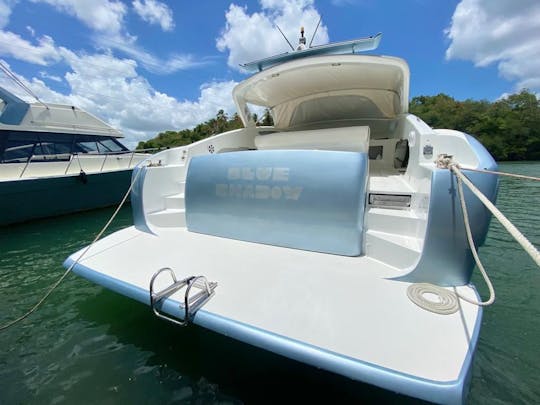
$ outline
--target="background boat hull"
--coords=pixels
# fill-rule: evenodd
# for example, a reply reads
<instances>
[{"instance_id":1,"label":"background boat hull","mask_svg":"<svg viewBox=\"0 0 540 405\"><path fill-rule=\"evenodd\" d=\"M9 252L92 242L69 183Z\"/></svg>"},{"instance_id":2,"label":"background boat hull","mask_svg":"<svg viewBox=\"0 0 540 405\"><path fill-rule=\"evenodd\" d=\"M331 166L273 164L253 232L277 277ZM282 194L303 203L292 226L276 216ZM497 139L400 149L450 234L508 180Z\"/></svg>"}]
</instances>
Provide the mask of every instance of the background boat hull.
<instances>
[{"instance_id":1,"label":"background boat hull","mask_svg":"<svg viewBox=\"0 0 540 405\"><path fill-rule=\"evenodd\" d=\"M132 169L92 174L51 177L0 182L0 226L27 221L35 219L61 215L114 205L119 203L130 185Z\"/></svg>"}]
</instances>

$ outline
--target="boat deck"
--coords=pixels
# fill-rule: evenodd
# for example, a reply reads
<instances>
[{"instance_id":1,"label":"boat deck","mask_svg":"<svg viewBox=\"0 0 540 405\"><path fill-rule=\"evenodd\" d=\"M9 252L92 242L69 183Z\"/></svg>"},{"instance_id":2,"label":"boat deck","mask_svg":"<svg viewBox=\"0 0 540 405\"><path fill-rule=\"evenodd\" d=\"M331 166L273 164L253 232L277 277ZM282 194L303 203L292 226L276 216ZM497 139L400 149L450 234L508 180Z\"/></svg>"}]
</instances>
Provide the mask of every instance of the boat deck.
<instances>
[{"instance_id":1,"label":"boat deck","mask_svg":"<svg viewBox=\"0 0 540 405\"><path fill-rule=\"evenodd\" d=\"M402 274L397 269L367 257L346 257L233 240L188 232L185 228L166 229L158 236L131 227L106 237L97 243L74 269L76 273L116 291L148 304L149 283L153 274L162 267L171 267L179 279L193 275L203 275L219 284L214 295L197 313L194 322L232 337L358 380L437 402L448 402L449 395L460 403L480 325L481 311L476 306L460 301L460 310L452 315L440 315L421 309L408 299L406 291L409 283L391 279ZM162 310L177 315L182 314L177 303L183 301L183 293L178 293L168 299ZM459 292L470 297L477 297L472 287L458 287ZM81 253L77 252L67 260L66 265L72 263Z\"/></svg>"}]
</instances>

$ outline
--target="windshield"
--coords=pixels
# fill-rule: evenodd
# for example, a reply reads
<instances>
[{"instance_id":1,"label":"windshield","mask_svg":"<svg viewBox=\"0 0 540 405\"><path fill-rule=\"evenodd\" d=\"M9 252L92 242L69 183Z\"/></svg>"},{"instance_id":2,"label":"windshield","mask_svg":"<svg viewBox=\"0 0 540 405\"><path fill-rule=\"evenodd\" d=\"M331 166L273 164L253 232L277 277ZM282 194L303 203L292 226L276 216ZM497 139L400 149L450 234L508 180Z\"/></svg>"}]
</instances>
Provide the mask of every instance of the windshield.
<instances>
[{"instance_id":1,"label":"windshield","mask_svg":"<svg viewBox=\"0 0 540 405\"><path fill-rule=\"evenodd\" d=\"M47 161L56 160L65 160L69 159L70 155L75 153L84 154L88 153L93 154L123 153L129 150L114 138L105 136L78 135L51 133L40 133L16 131L5 131L0 134L0 162L5 163L15 163L24 162L33 157L47 157Z\"/></svg>"}]
</instances>

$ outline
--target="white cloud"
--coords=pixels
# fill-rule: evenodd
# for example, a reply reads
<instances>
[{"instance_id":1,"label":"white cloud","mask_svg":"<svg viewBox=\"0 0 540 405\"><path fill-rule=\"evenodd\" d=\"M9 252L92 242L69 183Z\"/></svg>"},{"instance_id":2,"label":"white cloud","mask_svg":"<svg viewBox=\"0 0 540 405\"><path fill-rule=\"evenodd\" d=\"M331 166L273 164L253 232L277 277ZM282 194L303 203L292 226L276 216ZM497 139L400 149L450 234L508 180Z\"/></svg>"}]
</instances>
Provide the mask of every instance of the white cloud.
<instances>
[{"instance_id":1,"label":"white cloud","mask_svg":"<svg viewBox=\"0 0 540 405\"><path fill-rule=\"evenodd\" d=\"M44 36L38 39L38 43L35 45L15 34L14 33L0 30L0 55L10 56L19 60L40 65L47 65L53 62L59 61L61 57L59 53L59 49L55 44L52 38L48 36Z\"/></svg>"},{"instance_id":2,"label":"white cloud","mask_svg":"<svg viewBox=\"0 0 540 405\"><path fill-rule=\"evenodd\" d=\"M9 23L9 19L12 11L12 7L16 4L16 0L0 0L0 29L2 29Z\"/></svg>"},{"instance_id":3,"label":"white cloud","mask_svg":"<svg viewBox=\"0 0 540 405\"><path fill-rule=\"evenodd\" d=\"M19 34L0 29L0 54L37 65L48 65L55 63L64 72L51 74L43 69L33 77L25 78L14 74L44 102L75 105L97 116L122 131L126 137L126 144L133 147L141 140L146 140L165 130L177 130L192 127L215 116L218 110L223 109L230 115L236 110L231 96L235 81L211 81L200 86L200 96L195 100L179 100L165 93L156 91L138 71L142 67L155 72L166 73L198 65L190 55L172 55L161 60L136 44L137 38L129 34L124 27L125 6L116 1L97 0L93 2L72 0L32 0L49 4L61 11L79 19L93 31L92 38L98 46L98 53L91 54L70 50L58 45L50 36L38 37L31 27L26 28L31 39L25 39ZM0 74L0 84L25 99L33 101L28 95L4 76ZM48 85L61 80L69 89L67 94L60 94ZM8 3L0 0L0 24L3 10L1 6ZM120 52L129 57L119 58L113 53ZM6 12L4 16L8 20L10 14Z\"/></svg>"},{"instance_id":4,"label":"white cloud","mask_svg":"<svg viewBox=\"0 0 540 405\"><path fill-rule=\"evenodd\" d=\"M151 24L157 24L161 26L162 30L167 31L171 31L174 27L174 23L171 9L165 4L156 0L134 0L132 4L135 11L143 20Z\"/></svg>"},{"instance_id":5,"label":"white cloud","mask_svg":"<svg viewBox=\"0 0 540 405\"><path fill-rule=\"evenodd\" d=\"M231 115L236 111L231 95L232 88L237 84L233 81L205 83L200 88L200 95L196 101L178 100L164 93L156 91L137 71L137 62L131 59L119 59L110 54L81 55L60 47L60 53L64 61L71 69L63 76L70 89L69 95L63 95L49 88L43 80L35 77L29 80L17 75L43 102L57 103L74 105L91 113L111 124L126 136L125 143L133 148L139 141L151 139L159 132L166 130L177 130L192 127L215 116L220 108ZM23 92L4 76L0 76L0 85L28 100L33 101Z\"/></svg>"},{"instance_id":6,"label":"white cloud","mask_svg":"<svg viewBox=\"0 0 540 405\"><path fill-rule=\"evenodd\" d=\"M110 49L118 50L141 63L144 68L151 72L159 74L166 74L199 66L201 66L204 62L195 61L193 57L188 54L184 55L174 54L165 59L157 57L136 44L136 38L121 35L114 37L103 35L96 35L95 40L98 45L105 50Z\"/></svg>"},{"instance_id":7,"label":"white cloud","mask_svg":"<svg viewBox=\"0 0 540 405\"><path fill-rule=\"evenodd\" d=\"M54 7L59 11L75 17L95 32L93 38L98 46L105 50L117 50L138 61L145 69L158 74L166 74L189 68L200 66L201 62L194 61L192 55L182 55L174 54L164 58L157 57L137 44L137 37L130 34L125 30L124 18L127 12L127 8L122 2L115 0L31 0L35 2L45 3ZM171 11L167 6L157 0L146 0L142 4L140 0L135 0L133 4L136 10L140 11L142 17L152 22L159 22L164 30L174 28Z\"/></svg>"},{"instance_id":8,"label":"white cloud","mask_svg":"<svg viewBox=\"0 0 540 405\"><path fill-rule=\"evenodd\" d=\"M298 42L300 26L304 26L308 44L320 18L319 12L314 8L313 0L260 0L262 11L248 14L247 7L242 7L232 3L226 13L226 25L217 41L217 47L221 52L229 51L228 65L239 70L239 65L254 60L292 50L274 25L278 25L292 44L296 46ZM313 45L328 43L328 31L322 22L313 41Z\"/></svg>"},{"instance_id":9,"label":"white cloud","mask_svg":"<svg viewBox=\"0 0 540 405\"><path fill-rule=\"evenodd\" d=\"M194 126L204 120L214 116L220 108L230 112L235 111L230 92L235 82L212 83L201 87L201 95L197 101L179 101L168 95L154 90L148 82L136 72L137 63L129 59L118 59L110 55L90 55L80 56L73 53L66 53L66 58L73 71L66 74L66 80L71 88L71 97L76 105L88 110L116 125L126 134L131 142L149 139L161 131L169 129L176 130Z\"/></svg>"},{"instance_id":10,"label":"white cloud","mask_svg":"<svg viewBox=\"0 0 540 405\"><path fill-rule=\"evenodd\" d=\"M462 0L458 5L454 13L450 27L445 31L451 42L446 52L446 59L460 59L471 60L477 67L484 67L496 63L501 76L508 80L516 81L516 90L527 88L534 90L540 90L540 2L536 0L521 0L517 2L509 0Z\"/></svg>"},{"instance_id":11,"label":"white cloud","mask_svg":"<svg viewBox=\"0 0 540 405\"><path fill-rule=\"evenodd\" d=\"M126 6L122 2L114 0L94 0L90 1L86 0L31 0L37 3L46 3L67 14L74 16L92 29L98 31L112 33L117 33L122 31L124 23L123 21L127 10Z\"/></svg>"},{"instance_id":12,"label":"white cloud","mask_svg":"<svg viewBox=\"0 0 540 405\"><path fill-rule=\"evenodd\" d=\"M16 3L17 5L18 0L0 0L0 29L4 28L9 22L9 18L11 15L11 11L15 5Z\"/></svg>"},{"instance_id":13,"label":"white cloud","mask_svg":"<svg viewBox=\"0 0 540 405\"><path fill-rule=\"evenodd\" d=\"M62 78L58 76L54 75L51 75L44 71L40 71L39 73L40 77L58 82L62 82Z\"/></svg>"}]
</instances>

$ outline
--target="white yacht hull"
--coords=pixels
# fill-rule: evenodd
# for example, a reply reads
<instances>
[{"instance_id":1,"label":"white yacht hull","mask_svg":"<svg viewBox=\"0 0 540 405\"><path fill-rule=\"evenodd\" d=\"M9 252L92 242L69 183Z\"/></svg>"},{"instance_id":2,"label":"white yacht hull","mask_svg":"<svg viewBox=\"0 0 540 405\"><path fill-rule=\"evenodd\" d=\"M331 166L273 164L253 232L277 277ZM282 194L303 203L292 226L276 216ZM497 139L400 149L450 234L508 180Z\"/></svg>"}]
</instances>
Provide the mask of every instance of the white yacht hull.
<instances>
[{"instance_id":1,"label":"white yacht hull","mask_svg":"<svg viewBox=\"0 0 540 405\"><path fill-rule=\"evenodd\" d=\"M465 230L456 180L451 171L436 163L438 155L452 160L490 200L495 201L498 177L466 169L497 169L493 158L472 136L453 130L435 130L408 112L408 66L401 59L358 55L324 56L292 60L265 70L236 86L233 95L245 128L216 135L193 144L161 152L134 169L132 196L134 226L113 234L95 244L81 259L81 251L70 256L65 264L85 278L152 306L155 314L181 324L184 319L227 336L350 378L428 401L455 405L466 401L472 361L478 339L482 308L458 297L480 299L470 281L474 263ZM475 246L481 246L486 235L491 214L471 193L464 192ZM253 104L272 108L274 127L255 127L247 105ZM438 312L433 307L444 302L442 296L452 296L454 306ZM209 300L194 301L196 309L189 311L190 298L203 297L206 291ZM427 284L433 293L411 293ZM177 276L178 283L165 276L168 267ZM188 295L193 285L198 295Z\"/></svg>"},{"instance_id":2,"label":"white yacht hull","mask_svg":"<svg viewBox=\"0 0 540 405\"><path fill-rule=\"evenodd\" d=\"M100 240L74 268L76 273L98 284L149 305L149 279L161 267L171 267L179 278L202 274L209 280L219 282L214 295L193 317L194 323L239 340L341 375L407 395L439 403L462 403L468 390L470 368L479 332L482 312L480 308L462 301L458 312L451 315L442 315L422 310L408 299L406 291L410 283L394 280L397 269L368 257L346 257L246 242L191 233L184 229L169 230L157 236L131 227ZM175 317L183 318L183 293L176 293L164 302L161 310ZM463 295L477 299L476 291L470 285L455 288ZM66 261L65 266L72 264L82 252L76 252Z\"/></svg>"}]
</instances>

